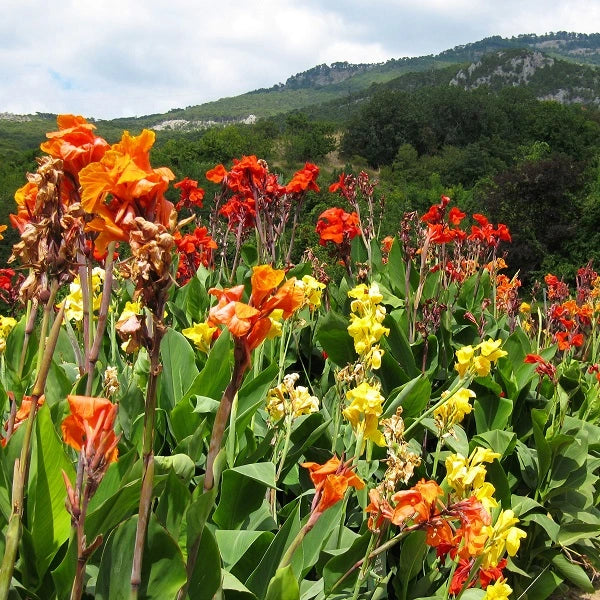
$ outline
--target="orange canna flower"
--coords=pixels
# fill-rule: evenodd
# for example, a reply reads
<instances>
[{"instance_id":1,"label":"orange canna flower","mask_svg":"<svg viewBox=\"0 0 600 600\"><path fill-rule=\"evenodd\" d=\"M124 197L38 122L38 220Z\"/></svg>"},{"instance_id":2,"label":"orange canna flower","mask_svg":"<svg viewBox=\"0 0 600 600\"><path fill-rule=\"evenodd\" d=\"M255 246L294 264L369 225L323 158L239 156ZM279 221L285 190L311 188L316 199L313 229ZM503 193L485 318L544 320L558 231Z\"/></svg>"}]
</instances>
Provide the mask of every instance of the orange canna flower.
<instances>
[{"instance_id":1,"label":"orange canna flower","mask_svg":"<svg viewBox=\"0 0 600 600\"><path fill-rule=\"evenodd\" d=\"M423 523L428 521L438 513L437 500L443 495L443 491L435 481L422 479L409 490L403 490L398 492L392 496L392 501L396 504L391 522L397 525L401 525L406 521L411 519L416 523Z\"/></svg>"},{"instance_id":2,"label":"orange canna flower","mask_svg":"<svg viewBox=\"0 0 600 600\"><path fill-rule=\"evenodd\" d=\"M302 463L301 465L309 470L311 479L315 487L316 492L312 509L313 515L319 514L343 498L348 487L353 487L358 490L363 489L365 484L357 475L334 455L331 459L322 465L312 462Z\"/></svg>"},{"instance_id":3,"label":"orange canna flower","mask_svg":"<svg viewBox=\"0 0 600 600\"><path fill-rule=\"evenodd\" d=\"M97 128L92 124L88 123L84 117L67 114L62 114L57 117L58 131L45 134L48 140L40 145L42 151L54 157L62 160L64 171L78 181L78 175L82 168L91 163L100 161L110 146L102 137L94 135L93 130Z\"/></svg>"},{"instance_id":4,"label":"orange canna flower","mask_svg":"<svg viewBox=\"0 0 600 600\"><path fill-rule=\"evenodd\" d=\"M249 350L256 348L267 336L271 327L270 314L276 309L282 310L284 319L288 318L304 303L304 293L302 289L295 285L295 278L288 280L277 289L284 277L284 271L274 269L268 265L254 267L251 280L252 292L248 304L240 301L244 291L243 285L221 290L212 287L208 292L218 298L218 303L209 311L209 321L214 324L219 323L226 325L231 334L239 338L245 338L245 344Z\"/></svg>"},{"instance_id":5,"label":"orange canna flower","mask_svg":"<svg viewBox=\"0 0 600 600\"><path fill-rule=\"evenodd\" d=\"M359 219L356 212L348 213L341 208L335 207L331 207L319 215L315 231L320 235L319 244L325 246L328 240L338 245L342 244L344 240L349 241L360 233L359 223Z\"/></svg>"},{"instance_id":6,"label":"orange canna flower","mask_svg":"<svg viewBox=\"0 0 600 600\"><path fill-rule=\"evenodd\" d=\"M0 444L5 447L10 437L29 417L31 411L32 403L31 396L24 395L22 399L21 404L17 410L12 428L9 432L7 438L0 438ZM43 395L38 399L37 408L43 405L45 401L45 396ZM9 426L8 422L4 424L4 428L7 432L9 430ZM10 397L14 400L13 396Z\"/></svg>"},{"instance_id":7,"label":"orange canna flower","mask_svg":"<svg viewBox=\"0 0 600 600\"><path fill-rule=\"evenodd\" d=\"M296 172L290 182L285 187L286 193L301 193L310 190L317 192L321 191L316 183L316 180L319 174L319 169L316 165L307 162L304 168Z\"/></svg>"},{"instance_id":8,"label":"orange canna flower","mask_svg":"<svg viewBox=\"0 0 600 600\"><path fill-rule=\"evenodd\" d=\"M95 455L103 457L106 462L116 462L118 455L118 439L114 432L113 428L118 406L105 398L96 398L87 396L69 395L67 399L69 403L71 414L64 419L61 427L64 441L78 451L84 449L88 459Z\"/></svg>"},{"instance_id":9,"label":"orange canna flower","mask_svg":"<svg viewBox=\"0 0 600 600\"><path fill-rule=\"evenodd\" d=\"M149 159L149 152L155 140L154 131L144 130L139 136L132 136L126 131L119 143L115 144L107 151L99 162L92 163L82 169L79 175L82 191L81 200L84 210L95 215L91 222L86 226L88 230L100 232L95 244L102 253L110 241L127 241L131 230L135 228L135 217L142 217L148 221L160 224L170 230L173 205L163 197L170 181L176 178L169 168L152 169Z\"/></svg>"}]
</instances>

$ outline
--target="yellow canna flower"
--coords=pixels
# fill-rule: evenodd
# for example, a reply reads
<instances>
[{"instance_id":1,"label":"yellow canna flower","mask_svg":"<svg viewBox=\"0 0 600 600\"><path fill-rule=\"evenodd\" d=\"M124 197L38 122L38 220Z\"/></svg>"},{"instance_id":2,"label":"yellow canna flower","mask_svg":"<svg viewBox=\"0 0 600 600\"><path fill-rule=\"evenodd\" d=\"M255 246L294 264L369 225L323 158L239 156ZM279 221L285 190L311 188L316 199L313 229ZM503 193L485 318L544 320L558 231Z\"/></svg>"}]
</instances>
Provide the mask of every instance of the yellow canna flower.
<instances>
[{"instance_id":1,"label":"yellow canna flower","mask_svg":"<svg viewBox=\"0 0 600 600\"><path fill-rule=\"evenodd\" d=\"M472 411L472 407L468 401L476 396L475 392L467 388L461 388L445 402L435 409L433 414L440 431L446 432L451 430L454 425L462 422L466 414L468 414ZM442 397L447 396L447 392L443 392Z\"/></svg>"},{"instance_id":2,"label":"yellow canna flower","mask_svg":"<svg viewBox=\"0 0 600 600\"><path fill-rule=\"evenodd\" d=\"M504 555L505 549L509 556L514 556L517 552L520 546L520 540L526 538L526 532L514 526L520 521L514 515L513 511L509 509L500 512L494 526L486 526L482 529L488 536L488 540L484 549L482 564L483 568L496 567Z\"/></svg>"},{"instance_id":3,"label":"yellow canna flower","mask_svg":"<svg viewBox=\"0 0 600 600\"><path fill-rule=\"evenodd\" d=\"M300 280L296 280L295 285L303 290L304 294L304 304L309 306L310 310L313 311L319 307L320 307L322 298L322 293L326 286L310 275L306 275Z\"/></svg>"},{"instance_id":4,"label":"yellow canna flower","mask_svg":"<svg viewBox=\"0 0 600 600\"><path fill-rule=\"evenodd\" d=\"M298 373L293 373L285 376L283 382L268 392L267 397L266 409L272 421L275 423L285 416L293 419L299 416L308 414L319 411L319 401L317 397L311 395L308 389L304 386L297 386L295 385L299 378Z\"/></svg>"},{"instance_id":5,"label":"yellow canna flower","mask_svg":"<svg viewBox=\"0 0 600 600\"><path fill-rule=\"evenodd\" d=\"M506 582L504 579L499 579L494 583L489 585L486 589L486 593L482 600L508 600L509 597L513 590Z\"/></svg>"},{"instance_id":6,"label":"yellow canna flower","mask_svg":"<svg viewBox=\"0 0 600 600\"><path fill-rule=\"evenodd\" d=\"M486 469L483 463L491 463L495 458L499 458L500 455L488 449L477 447L467 459L459 453L448 456L445 463L447 472L447 481L450 487L454 489L458 497L462 498L466 498L473 494L477 495L478 491L485 486ZM486 487L481 493L483 497L490 495L493 491Z\"/></svg>"},{"instance_id":7,"label":"yellow canna flower","mask_svg":"<svg viewBox=\"0 0 600 600\"><path fill-rule=\"evenodd\" d=\"M491 362L496 362L500 358L507 355L506 351L499 349L502 344L502 340L496 340L488 339L488 340L481 342L478 346L481 356L486 358Z\"/></svg>"},{"instance_id":8,"label":"yellow canna flower","mask_svg":"<svg viewBox=\"0 0 600 600\"><path fill-rule=\"evenodd\" d=\"M531 306L529 303L523 302L522 302L519 308L519 312L522 314L529 314L531 311Z\"/></svg>"},{"instance_id":9,"label":"yellow canna flower","mask_svg":"<svg viewBox=\"0 0 600 600\"><path fill-rule=\"evenodd\" d=\"M213 335L218 328L209 325L209 324L205 322L203 323L193 323L191 328L182 329L182 334L193 342L196 348L202 352L207 353L210 351L211 343L213 339Z\"/></svg>"},{"instance_id":10,"label":"yellow canna flower","mask_svg":"<svg viewBox=\"0 0 600 600\"><path fill-rule=\"evenodd\" d=\"M267 335L267 339L273 339L276 337L281 337L283 330L283 309L275 309L270 313L269 318L271 322L271 326Z\"/></svg>"},{"instance_id":11,"label":"yellow canna flower","mask_svg":"<svg viewBox=\"0 0 600 600\"><path fill-rule=\"evenodd\" d=\"M343 412L344 416L351 424L355 432L362 428L364 438L372 441L381 446L385 445L385 441L382 434L378 429L378 420L383 411L382 406L384 399L379 390L379 388L371 385L367 382L363 381L357 387L346 392L346 398L351 402Z\"/></svg>"},{"instance_id":12,"label":"yellow canna flower","mask_svg":"<svg viewBox=\"0 0 600 600\"><path fill-rule=\"evenodd\" d=\"M472 361L474 355L474 351L473 347L469 345L470 346L465 346L457 350L456 353L457 365L456 363L455 368L458 372L460 377L464 377Z\"/></svg>"},{"instance_id":13,"label":"yellow canna flower","mask_svg":"<svg viewBox=\"0 0 600 600\"><path fill-rule=\"evenodd\" d=\"M0 337L5 339L16 325L17 321L12 317L7 317L0 315Z\"/></svg>"}]
</instances>

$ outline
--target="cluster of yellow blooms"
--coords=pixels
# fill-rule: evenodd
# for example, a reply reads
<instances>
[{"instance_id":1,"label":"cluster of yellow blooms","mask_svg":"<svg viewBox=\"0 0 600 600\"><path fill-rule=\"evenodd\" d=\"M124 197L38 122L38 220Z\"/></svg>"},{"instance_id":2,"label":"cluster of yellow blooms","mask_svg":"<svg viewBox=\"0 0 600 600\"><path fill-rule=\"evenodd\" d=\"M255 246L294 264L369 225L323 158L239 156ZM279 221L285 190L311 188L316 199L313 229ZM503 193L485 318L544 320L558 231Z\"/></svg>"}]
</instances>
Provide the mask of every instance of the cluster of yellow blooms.
<instances>
[{"instance_id":1,"label":"cluster of yellow blooms","mask_svg":"<svg viewBox=\"0 0 600 600\"><path fill-rule=\"evenodd\" d=\"M448 391L442 393L442 399L447 398L445 402L435 409L433 414L437 425L441 434L453 434L453 426L461 422L465 416L472 411L472 407L469 401L476 396L475 392L467 388L462 388L450 396Z\"/></svg>"},{"instance_id":2,"label":"cluster of yellow blooms","mask_svg":"<svg viewBox=\"0 0 600 600\"><path fill-rule=\"evenodd\" d=\"M326 286L310 275L304 275L301 280L295 280L295 287L302 289L304 293L304 306L308 306L312 312L321 306L322 293Z\"/></svg>"},{"instance_id":3,"label":"cluster of yellow blooms","mask_svg":"<svg viewBox=\"0 0 600 600\"><path fill-rule=\"evenodd\" d=\"M350 324L347 329L354 342L354 347L365 369L379 369L381 365L381 360L383 353L378 344L382 336L389 334L389 329L381 325L386 315L385 307L380 304L384 300L377 283L372 283L369 288L366 284L360 284L348 292L348 296L353 299L351 306Z\"/></svg>"},{"instance_id":4,"label":"cluster of yellow blooms","mask_svg":"<svg viewBox=\"0 0 600 600\"><path fill-rule=\"evenodd\" d=\"M272 421L277 422L285 416L292 420L299 416L319 411L319 402L317 397L311 395L306 387L302 386L295 386L300 376L296 373L285 375L283 382L268 392L267 399L266 409Z\"/></svg>"},{"instance_id":5,"label":"cluster of yellow blooms","mask_svg":"<svg viewBox=\"0 0 600 600\"><path fill-rule=\"evenodd\" d=\"M83 301L83 295L79 276L76 276L70 286L70 291L63 301L65 304L65 318L71 321L82 321L84 312ZM92 272L91 282L92 292L92 305L93 311L99 310L101 303L102 296L101 291L101 287L104 280L105 273L103 269L99 267L95 267Z\"/></svg>"},{"instance_id":6,"label":"cluster of yellow blooms","mask_svg":"<svg viewBox=\"0 0 600 600\"><path fill-rule=\"evenodd\" d=\"M385 442L384 435L378 430L379 418L383 411L383 403L384 399L379 390L379 385L372 385L366 381L362 381L357 387L346 392L346 398L351 402L343 411L343 415L351 424L356 433L361 432L364 440L370 440L380 446L384 446Z\"/></svg>"},{"instance_id":7,"label":"cluster of yellow blooms","mask_svg":"<svg viewBox=\"0 0 600 600\"><path fill-rule=\"evenodd\" d=\"M6 348L6 339L9 334L16 325L17 321L11 317L7 317L0 315L0 354L4 352Z\"/></svg>"},{"instance_id":8,"label":"cluster of yellow blooms","mask_svg":"<svg viewBox=\"0 0 600 600\"><path fill-rule=\"evenodd\" d=\"M500 349L503 340L496 340L488 339L475 346L465 346L456 351L457 365L456 363L455 368L461 378L472 375L476 375L480 377L485 377L490 373L491 365L500 358L507 355L506 351Z\"/></svg>"}]
</instances>

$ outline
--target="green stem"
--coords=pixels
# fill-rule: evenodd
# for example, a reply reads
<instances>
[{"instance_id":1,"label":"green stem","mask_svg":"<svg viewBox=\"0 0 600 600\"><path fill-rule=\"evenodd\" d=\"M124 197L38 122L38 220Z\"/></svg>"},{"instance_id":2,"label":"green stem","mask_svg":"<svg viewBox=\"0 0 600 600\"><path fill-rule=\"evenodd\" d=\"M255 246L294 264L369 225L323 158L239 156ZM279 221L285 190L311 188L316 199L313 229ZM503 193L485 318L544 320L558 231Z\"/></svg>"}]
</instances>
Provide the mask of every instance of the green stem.
<instances>
[{"instance_id":1,"label":"green stem","mask_svg":"<svg viewBox=\"0 0 600 600\"><path fill-rule=\"evenodd\" d=\"M435 453L431 479L435 480L438 465L439 461L439 455L441 451L442 443L441 430L440 432L440 437L438 437Z\"/></svg>"},{"instance_id":2,"label":"green stem","mask_svg":"<svg viewBox=\"0 0 600 600\"><path fill-rule=\"evenodd\" d=\"M373 532L372 532L362 564L353 591L352 600L357 600L362 582L364 580L369 563L369 557L373 549L377 535Z\"/></svg>"},{"instance_id":3,"label":"green stem","mask_svg":"<svg viewBox=\"0 0 600 600\"><path fill-rule=\"evenodd\" d=\"M166 329L162 321L164 303L159 306L156 315L152 314L153 324L153 332L150 359L150 371L147 386L144 421L143 444L142 448L143 456L143 466L142 487L140 497L131 576L131 598L137 598L139 587L141 583L141 574L145 540L152 502L154 467L154 439L156 404L156 394L158 377L162 369L160 362L160 345Z\"/></svg>"}]
</instances>

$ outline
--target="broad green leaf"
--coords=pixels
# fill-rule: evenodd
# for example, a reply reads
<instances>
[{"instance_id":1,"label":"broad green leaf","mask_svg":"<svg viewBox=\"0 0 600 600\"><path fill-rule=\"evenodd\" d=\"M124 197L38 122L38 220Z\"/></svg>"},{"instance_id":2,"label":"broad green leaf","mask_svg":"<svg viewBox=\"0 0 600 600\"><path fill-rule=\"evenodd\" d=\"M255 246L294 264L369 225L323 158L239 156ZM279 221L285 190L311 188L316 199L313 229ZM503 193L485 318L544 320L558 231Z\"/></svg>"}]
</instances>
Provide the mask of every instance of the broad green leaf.
<instances>
[{"instance_id":1,"label":"broad green leaf","mask_svg":"<svg viewBox=\"0 0 600 600\"><path fill-rule=\"evenodd\" d=\"M384 404L383 418L388 418L394 415L399 405L403 409L402 413L403 418L419 416L423 411L427 405L431 397L431 384L428 378L422 375L419 375L396 390L389 395Z\"/></svg>"},{"instance_id":2,"label":"broad green leaf","mask_svg":"<svg viewBox=\"0 0 600 600\"><path fill-rule=\"evenodd\" d=\"M261 537L267 537L271 541L274 536L271 532L262 531L232 530L216 529L215 536L218 543L225 567L229 569L235 565L255 542Z\"/></svg>"},{"instance_id":3,"label":"broad green leaf","mask_svg":"<svg viewBox=\"0 0 600 600\"><path fill-rule=\"evenodd\" d=\"M325 565L323 571L325 593L328 594L334 591L339 592L353 586L358 575L359 569L357 569L340 584L338 582L350 568L365 556L370 537L372 533L367 531L354 541L351 547L329 560Z\"/></svg>"},{"instance_id":4,"label":"broad green leaf","mask_svg":"<svg viewBox=\"0 0 600 600\"><path fill-rule=\"evenodd\" d=\"M175 540L179 539L181 526L184 514L191 499L191 494L187 486L177 474L171 469L167 479L164 492L160 496L156 512L156 516L159 521L171 535Z\"/></svg>"},{"instance_id":5,"label":"broad green leaf","mask_svg":"<svg viewBox=\"0 0 600 600\"><path fill-rule=\"evenodd\" d=\"M185 565L181 551L175 541L151 514L148 527L143 559L139 597L148 599L161 600L168 598L174 598L186 579ZM138 516L134 515L115 529L107 539L103 552L96 584L96 600L119 600L130 597L130 580Z\"/></svg>"},{"instance_id":6,"label":"broad green leaf","mask_svg":"<svg viewBox=\"0 0 600 600\"><path fill-rule=\"evenodd\" d=\"M195 354L188 340L179 332L169 328L162 340L160 348L160 354L163 367L160 376L159 391L159 406L169 411L175 407L190 387L198 373L195 361Z\"/></svg>"},{"instance_id":7,"label":"broad green leaf","mask_svg":"<svg viewBox=\"0 0 600 600\"><path fill-rule=\"evenodd\" d=\"M222 475L221 492L220 500L212 519L223 529L237 529L252 512L260 507L265 496L266 488L275 488L275 465L270 462L245 465L225 470Z\"/></svg>"},{"instance_id":8,"label":"broad green leaf","mask_svg":"<svg viewBox=\"0 0 600 600\"><path fill-rule=\"evenodd\" d=\"M216 541L214 536L208 527L205 527L202 534L198 551L198 559L197 568L195 568L192 575L188 592L188 598L191 600L213 600L221 586L221 559Z\"/></svg>"},{"instance_id":9,"label":"broad green leaf","mask_svg":"<svg viewBox=\"0 0 600 600\"><path fill-rule=\"evenodd\" d=\"M534 437L537 452L538 474L538 481L543 482L550 468L552 457L552 452L544 433L544 428L547 417L545 411L536 409L532 409L531 414Z\"/></svg>"},{"instance_id":10,"label":"broad green leaf","mask_svg":"<svg viewBox=\"0 0 600 600\"><path fill-rule=\"evenodd\" d=\"M427 550L427 544L425 543L426 535L425 531L416 531L411 533L403 540L400 554L399 565L398 564L400 578L407 586L409 581L418 574L422 567L424 557Z\"/></svg>"},{"instance_id":11,"label":"broad green leaf","mask_svg":"<svg viewBox=\"0 0 600 600\"><path fill-rule=\"evenodd\" d=\"M473 443L478 446L486 447L499 454L503 457L511 454L515 447L517 438L515 433L514 433L496 429L490 431L484 432L473 437Z\"/></svg>"},{"instance_id":12,"label":"broad green leaf","mask_svg":"<svg viewBox=\"0 0 600 600\"><path fill-rule=\"evenodd\" d=\"M215 400L220 400L227 385L231 377L231 362L233 354L230 342L231 337L228 331L224 330L212 347L206 362L203 368L186 391L183 398L188 399L195 395L211 397Z\"/></svg>"},{"instance_id":13,"label":"broad green leaf","mask_svg":"<svg viewBox=\"0 0 600 600\"><path fill-rule=\"evenodd\" d=\"M225 598L228 600L257 600L255 595L250 592L243 583L232 574L224 570L222 572L222 587L225 593Z\"/></svg>"},{"instance_id":14,"label":"broad green leaf","mask_svg":"<svg viewBox=\"0 0 600 600\"><path fill-rule=\"evenodd\" d=\"M552 563L560 573L563 576L572 583L584 591L590 593L594 593L595 589L585 571L581 566L570 561L563 554L559 554L552 559Z\"/></svg>"},{"instance_id":15,"label":"broad green leaf","mask_svg":"<svg viewBox=\"0 0 600 600\"><path fill-rule=\"evenodd\" d=\"M354 348L352 339L349 334L347 329L349 324L348 319L333 311L329 311L323 318L319 319L319 324L315 336L330 360L338 366L343 367L355 361L357 356Z\"/></svg>"},{"instance_id":16,"label":"broad green leaf","mask_svg":"<svg viewBox=\"0 0 600 600\"><path fill-rule=\"evenodd\" d=\"M383 325L390 330L390 334L381 340L381 345L394 359L402 370L407 375L407 379L415 378L420 374L420 370L416 364L413 351L403 328L399 325L398 320L405 310L397 309L388 314L384 320Z\"/></svg>"},{"instance_id":17,"label":"broad green leaf","mask_svg":"<svg viewBox=\"0 0 600 600\"><path fill-rule=\"evenodd\" d=\"M595 524L571 522L561 525L559 534L558 535L558 542L563 546L569 546L579 541L589 539L597 538L598 534L598 525Z\"/></svg>"},{"instance_id":18,"label":"broad green leaf","mask_svg":"<svg viewBox=\"0 0 600 600\"><path fill-rule=\"evenodd\" d=\"M523 524L534 523L538 524L553 542L557 541L560 529L560 525L548 516L544 514L536 513L526 514L522 519Z\"/></svg>"},{"instance_id":19,"label":"broad green leaf","mask_svg":"<svg viewBox=\"0 0 600 600\"><path fill-rule=\"evenodd\" d=\"M500 429L502 430L506 428L513 410L513 402L508 398L504 398L497 395L488 393L483 395L478 395L473 402L475 420L478 434L484 433L494 429Z\"/></svg>"},{"instance_id":20,"label":"broad green leaf","mask_svg":"<svg viewBox=\"0 0 600 600\"><path fill-rule=\"evenodd\" d=\"M253 416L258 408L264 405L267 393L273 384L278 372L278 367L274 362L256 376L245 381L238 393L238 404L236 424L236 433L239 437L249 424Z\"/></svg>"},{"instance_id":21,"label":"broad green leaf","mask_svg":"<svg viewBox=\"0 0 600 600\"><path fill-rule=\"evenodd\" d=\"M71 529L70 515L65 509L66 492L62 473L63 469L71 481L74 482L75 474L72 463L65 454L64 448L55 431L50 415L50 408L46 405L42 405L36 418L36 431L35 466L32 466L32 474L36 473L28 485L31 504L31 533L36 556L38 575L43 576L61 545L68 540Z\"/></svg>"},{"instance_id":22,"label":"broad green leaf","mask_svg":"<svg viewBox=\"0 0 600 600\"><path fill-rule=\"evenodd\" d=\"M299 587L291 565L277 570L276 573L269 583L265 600L300 600Z\"/></svg>"},{"instance_id":23,"label":"broad green leaf","mask_svg":"<svg viewBox=\"0 0 600 600\"><path fill-rule=\"evenodd\" d=\"M294 509L278 532L256 568L245 583L248 589L254 593L259 598L264 598L271 578L274 576L285 551L290 545L300 530L299 510L298 503Z\"/></svg>"}]
</instances>

